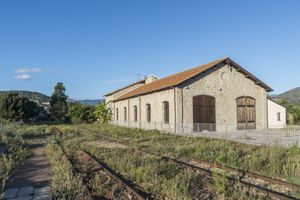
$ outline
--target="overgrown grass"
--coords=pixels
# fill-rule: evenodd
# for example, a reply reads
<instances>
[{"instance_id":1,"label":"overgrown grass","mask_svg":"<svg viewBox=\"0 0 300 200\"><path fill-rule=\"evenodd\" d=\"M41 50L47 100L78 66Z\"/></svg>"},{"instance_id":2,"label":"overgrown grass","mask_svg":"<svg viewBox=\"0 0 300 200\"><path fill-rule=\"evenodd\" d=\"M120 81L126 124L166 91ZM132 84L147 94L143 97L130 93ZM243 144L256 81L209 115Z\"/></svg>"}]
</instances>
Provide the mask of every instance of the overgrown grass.
<instances>
[{"instance_id":1,"label":"overgrown grass","mask_svg":"<svg viewBox=\"0 0 300 200\"><path fill-rule=\"evenodd\" d=\"M24 125L22 126L16 127L12 130L15 134L24 138L25 139L32 139L45 138L52 135L52 129L53 127L45 125L34 125L30 126L28 125Z\"/></svg>"},{"instance_id":2,"label":"overgrown grass","mask_svg":"<svg viewBox=\"0 0 300 200\"><path fill-rule=\"evenodd\" d=\"M141 148L149 150L158 153L171 155L179 158L204 160L242 169L248 170L269 176L286 179L294 183L299 184L300 178L300 150L298 146L294 145L286 148L279 145L275 145L270 147L266 146L258 146L236 143L224 140L199 137L185 137L162 133L155 131L149 131L113 126L112 125L92 126L87 126L81 127L77 127L76 130L87 130L83 133L86 138L92 137L94 138L97 136L98 138L113 137L120 139L132 147Z\"/></svg>"},{"instance_id":3,"label":"overgrown grass","mask_svg":"<svg viewBox=\"0 0 300 200\"><path fill-rule=\"evenodd\" d=\"M7 149L0 157L0 179L1 183L0 190L0 196L4 195L3 194L3 191L8 181L10 181L10 176L14 169L23 163L23 162L30 154L30 153L27 146L22 137L18 136L13 135L15 134L9 133L5 133L1 135L1 141L3 146L4 144Z\"/></svg>"},{"instance_id":4,"label":"overgrown grass","mask_svg":"<svg viewBox=\"0 0 300 200\"><path fill-rule=\"evenodd\" d=\"M69 161L67 157L64 155L62 150L58 144L56 139L51 139L46 147L46 153L51 164L52 168L53 175L51 183L52 199L63 200L84 199L88 199L86 192L84 189L83 184L81 177L74 175L72 170L72 166Z\"/></svg>"},{"instance_id":5,"label":"overgrown grass","mask_svg":"<svg viewBox=\"0 0 300 200\"><path fill-rule=\"evenodd\" d=\"M72 126L58 126L65 134L59 136L64 142L65 147L71 151L70 154L78 148L84 141L92 141L107 140L114 138L133 148L146 150L161 154L169 155L186 160L196 159L219 163L225 165L255 172L265 175L285 179L300 186L300 150L296 145L286 148L276 145L270 147L241 144L223 140L199 137L199 138L178 136L159 132L160 131L148 131L137 129L127 128L110 125L74 125ZM193 196L203 194L203 199L210 198L210 195L224 195L224 198L237 199L243 199L239 185L228 185L222 176L215 176L215 181L211 182L202 179L190 172L154 157L141 155L137 151L127 150L109 150L101 148L81 146L88 149L95 156L99 159L104 161L110 166L138 185L145 191L153 194L159 199L168 197L168 199L193 199ZM91 184L98 188L97 181ZM193 188L196 184L197 188Z\"/></svg>"},{"instance_id":6,"label":"overgrown grass","mask_svg":"<svg viewBox=\"0 0 300 200\"><path fill-rule=\"evenodd\" d=\"M222 181L225 178L216 176L212 179L202 176L197 175L193 172L185 169L182 167L163 160L155 156L148 155L132 149L108 149L92 146L86 146L83 142L87 140L93 141L104 137L102 136L83 133L82 130L74 128L74 131L69 127L62 130L65 130L65 134L61 136L64 146L70 152L67 154L75 154L76 150L80 147L88 151L100 161L106 163L110 167L138 186L142 190L148 193L153 194L156 199L216 199L220 198L239 199L255 199L258 197L251 194L246 196L240 195L243 193L241 188L233 184ZM104 188L104 185L97 185L97 182L93 181L91 185L95 184L97 187ZM224 188L218 187L221 185L215 183L223 183Z\"/></svg>"},{"instance_id":7,"label":"overgrown grass","mask_svg":"<svg viewBox=\"0 0 300 200\"><path fill-rule=\"evenodd\" d=\"M122 173L129 180L131 180L148 193L153 194L156 199L192 199L196 196L201 199L206 199L209 197L217 196L217 194L210 191L208 186L209 180L200 177L189 171L186 171L181 167L177 165L169 163L153 156L143 155L137 152L132 152L125 150L115 150L111 151L92 147L86 149L94 156L108 164L113 169ZM197 181L197 185L193 184Z\"/></svg>"}]
</instances>

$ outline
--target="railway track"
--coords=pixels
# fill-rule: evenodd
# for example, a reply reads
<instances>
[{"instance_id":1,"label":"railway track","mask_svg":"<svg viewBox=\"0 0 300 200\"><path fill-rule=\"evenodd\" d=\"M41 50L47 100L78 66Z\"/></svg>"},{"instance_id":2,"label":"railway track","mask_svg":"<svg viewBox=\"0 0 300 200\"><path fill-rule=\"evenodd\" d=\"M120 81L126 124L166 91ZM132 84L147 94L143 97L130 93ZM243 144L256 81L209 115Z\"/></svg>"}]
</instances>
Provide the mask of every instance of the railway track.
<instances>
[{"instance_id":1,"label":"railway track","mask_svg":"<svg viewBox=\"0 0 300 200\"><path fill-rule=\"evenodd\" d=\"M104 162L100 162L87 152L81 149L80 148L77 152L85 157L85 162L95 163L98 167L94 169L91 173L96 173L100 171L103 171L117 183L120 188L125 188L126 192L126 196L131 200L150 200L154 198L151 195L139 190L139 191L134 188L129 182L124 179L119 175L105 163ZM59 144L65 156L67 156L71 164L74 166L76 161L78 164L78 159L77 161L73 160L70 159L61 144ZM89 193L89 196L93 199L91 190L86 184L85 186ZM55 131L60 134L62 134L62 131L56 127ZM76 173L82 173L77 169L75 169Z\"/></svg>"},{"instance_id":2,"label":"railway track","mask_svg":"<svg viewBox=\"0 0 300 200\"><path fill-rule=\"evenodd\" d=\"M145 192L138 191L131 186L126 180L121 177L113 170L104 163L102 162L97 161L96 159L87 152L83 150L79 150L80 152L85 154L87 156L92 160L98 164L101 168L105 170L106 173L110 175L116 182L117 180L118 185L122 187L125 187L128 192L132 197L132 194L135 198L132 199L143 200L152 199L149 194L143 193Z\"/></svg>"},{"instance_id":3,"label":"railway track","mask_svg":"<svg viewBox=\"0 0 300 200\"><path fill-rule=\"evenodd\" d=\"M236 178L229 175L225 175L225 176L228 180L229 181L233 183L237 181L242 185L247 188L253 188L258 192L264 195L273 199L288 200L297 200L297 198L287 195L283 193L272 190L243 180L244 179L238 178L238 181ZM168 161L178 164L194 171L198 172L211 176L213 176L213 173L217 173L219 176L223 176L223 174L219 172L214 172L206 168L201 167L173 158L165 156L161 156L162 159Z\"/></svg>"},{"instance_id":4,"label":"railway track","mask_svg":"<svg viewBox=\"0 0 300 200\"><path fill-rule=\"evenodd\" d=\"M262 194L267 197L269 197L273 199L288 200L296 200L298 199L294 197L271 189L266 188L256 184L244 180L242 179L246 176L240 175L237 178L236 176L228 175L228 173L227 172L225 176L228 181L232 183L237 182L246 188L252 188L256 190L257 192ZM198 173L210 176L211 177L215 174L216 174L222 177L224 174L220 172L212 170L211 169L213 168L209 168L203 167L193 164L171 157L158 155L151 152L146 151L142 150L138 150L144 153L158 157L159 157L163 160L171 162L179 165ZM283 183L283 181L277 179L273 180L269 177L267 177L266 180L270 181L277 184L279 183ZM257 177L262 176L255 173L255 177ZM285 184L290 185L290 183L284 182ZM224 169L220 168L218 169L222 170Z\"/></svg>"},{"instance_id":5,"label":"railway track","mask_svg":"<svg viewBox=\"0 0 300 200\"><path fill-rule=\"evenodd\" d=\"M85 192L85 196L82 198L85 200L93 200L93 198L91 192L85 183L83 183L83 187L85 188L83 188ZM73 166L72 162L67 155L64 149L60 143L58 141L58 144L63 153L64 157L65 155L66 157L71 164ZM78 174L79 172L73 167L72 166L73 174Z\"/></svg>"},{"instance_id":6,"label":"railway track","mask_svg":"<svg viewBox=\"0 0 300 200\"><path fill-rule=\"evenodd\" d=\"M279 185L294 190L298 190L300 186L285 181L265 176L255 173L243 170L230 167L223 165L200 160L193 161L193 164L176 158L157 154L142 149L138 149L138 151L151 155L158 157L166 161L172 162L182 166L196 172L200 172L201 173L209 176L213 176L213 173L217 173L218 175L223 176L222 172L216 172L211 169L213 168L217 168L221 170L226 172L226 177L228 181L233 182L238 182L242 185L247 188L252 188L265 196L273 199L292 200L297 200L297 198L275 190L264 187L258 184L253 183L245 180L251 178L257 180L261 180L268 184L275 185ZM132 148L119 139L114 137L106 136L108 140L122 144ZM206 165L206 167L200 166L202 165ZM233 172L235 176L232 175ZM96 133L98 132L93 132Z\"/></svg>"},{"instance_id":7,"label":"railway track","mask_svg":"<svg viewBox=\"0 0 300 200\"><path fill-rule=\"evenodd\" d=\"M259 179L271 184L275 184L284 186L291 189L295 190L299 189L299 186L295 184L290 183L282 180L269 177L255 173L248 171L243 170L227 166L215 163L208 162L203 160L194 160L191 162L194 162L200 164L206 165L212 168L214 167L222 169L226 171L227 172L232 173L239 174L240 177L247 177L255 179Z\"/></svg>"}]
</instances>

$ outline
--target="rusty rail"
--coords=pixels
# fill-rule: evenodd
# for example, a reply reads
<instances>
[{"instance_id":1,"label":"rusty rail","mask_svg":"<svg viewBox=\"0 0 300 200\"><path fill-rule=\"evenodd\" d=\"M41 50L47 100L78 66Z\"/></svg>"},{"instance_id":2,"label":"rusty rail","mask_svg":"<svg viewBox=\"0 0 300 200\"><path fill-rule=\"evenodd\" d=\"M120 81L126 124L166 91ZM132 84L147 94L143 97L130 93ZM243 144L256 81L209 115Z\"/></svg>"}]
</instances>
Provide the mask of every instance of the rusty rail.
<instances>
[{"instance_id":1,"label":"rusty rail","mask_svg":"<svg viewBox=\"0 0 300 200\"><path fill-rule=\"evenodd\" d=\"M273 178L259 174L248 171L243 170L227 166L219 164L201 160L193 160L194 162L207 165L211 167L216 167L224 170L230 172L238 173L241 177L250 177L256 179L260 179L264 181L268 182L272 184L276 184L285 186L291 188L295 190L299 189L299 186L295 184L290 183L279 179Z\"/></svg>"},{"instance_id":2,"label":"rusty rail","mask_svg":"<svg viewBox=\"0 0 300 200\"><path fill-rule=\"evenodd\" d=\"M67 158L69 162L72 166L73 173L79 173L78 170L77 172L73 166L73 163L72 162L67 155L64 149L60 143L59 141L58 144L60 148L61 149L64 156L66 156L66 158ZM86 193L87 196L84 196L88 198L86 199L92 199L90 200L94 199L91 192L85 183L83 183L83 188Z\"/></svg>"},{"instance_id":3,"label":"rusty rail","mask_svg":"<svg viewBox=\"0 0 300 200\"><path fill-rule=\"evenodd\" d=\"M152 199L150 195L143 192L138 192L132 187L122 178L113 170L107 165L105 163L97 161L94 157L87 152L81 149L79 151L87 156L93 161L98 164L103 170L117 182L119 186L124 187L125 187L128 192L133 194L136 198L138 200L147 200ZM54 129L57 133L62 134L64 133L61 130L56 127ZM59 144L64 154L67 155L62 147L61 144ZM86 185L85 187L88 189L88 187ZM90 191L88 190L89 192L90 195ZM69 161L72 163L70 160Z\"/></svg>"},{"instance_id":4,"label":"rusty rail","mask_svg":"<svg viewBox=\"0 0 300 200\"><path fill-rule=\"evenodd\" d=\"M227 173L230 172L234 172L238 174L239 178L239 182L244 186L248 188L250 187L255 188L258 192L263 194L269 197L271 197L284 200L297 200L297 198L296 198L274 190L262 187L258 185L244 181L245 180L241 180L247 176L255 179L259 179L267 182L271 184L276 184L284 186L295 190L299 189L299 186L279 179L269 177L255 173L235 168L202 160L197 160L196 162L200 164L205 164L211 167L216 167L226 171ZM193 170L200 171L205 174L209 176L212 176L212 171L208 169L194 165L178 159L160 155L149 152L144 150L138 149L138 151L156 156L161 158L164 160L173 162ZM106 135L105 137L115 142L128 146L127 144L126 144L118 138ZM227 175L226 174L226 178L230 181L237 181L234 177ZM98 133L99 132L93 131L94 133Z\"/></svg>"},{"instance_id":5,"label":"rusty rail","mask_svg":"<svg viewBox=\"0 0 300 200\"><path fill-rule=\"evenodd\" d=\"M254 188L259 192L269 197L271 197L282 200L297 200L297 198L278 192L270 189L264 188L258 185L253 184L239 179L239 183L248 188L250 187ZM184 162L185 161L177 160L177 159L165 156L161 156L162 159L168 161L181 165L194 171L199 171L207 175L212 176L213 174L214 173L210 170ZM229 181L236 182L237 180L233 177L226 175L226 177ZM218 173L216 174L221 175L223 175L224 174Z\"/></svg>"},{"instance_id":6,"label":"rusty rail","mask_svg":"<svg viewBox=\"0 0 300 200\"><path fill-rule=\"evenodd\" d=\"M241 176L242 178L247 176L251 178L258 179L265 181L271 184L276 184L284 186L295 190L299 189L299 186L295 184L282 180L279 179L266 176L252 172L235 168L220 164L210 162L202 160L191 160L198 163L207 165L211 167L215 167L219 168L228 172L233 172L239 174L240 178ZM106 136L106 138L111 140L112 141L128 146L127 144L126 144L118 138L117 138L110 136ZM145 153L151 154L156 156L163 157L162 155L155 154L142 149L138 149L139 151L143 151ZM98 133L99 132L93 131L94 133Z\"/></svg>"},{"instance_id":7,"label":"rusty rail","mask_svg":"<svg viewBox=\"0 0 300 200\"><path fill-rule=\"evenodd\" d=\"M297 200L297 198L293 197L277 191L259 186L252 183L247 182L241 179L246 176L246 175L253 178L263 180L272 184L279 184L285 186L290 187L294 189L300 188L296 185L282 180L276 179L258 174L251 172L238 169L230 167L201 160L196 162L202 163L200 162L207 164L212 167L216 167L216 166L221 169L226 171L237 172L239 173L239 183L246 187L247 188L252 188L256 189L259 193L266 195L266 196L282 200ZM214 172L210 170L203 167L200 167L172 157L164 156L152 153L144 150L138 149L138 151L159 157L164 160L172 162L181 165L194 171L199 171L211 177L213 173ZM106 138L112 141L128 146L127 144L126 144L118 138L117 138L110 136L106 136ZM226 178L230 181L235 182L238 180L237 179L231 176L227 175L226 176ZM99 132L94 131L90 131L92 132L97 133ZM224 175L219 173L218 173L220 175Z\"/></svg>"},{"instance_id":8,"label":"rusty rail","mask_svg":"<svg viewBox=\"0 0 300 200\"><path fill-rule=\"evenodd\" d=\"M103 168L109 175L110 176L121 186L125 187L130 193L134 194L135 197L139 200L145 200L150 199L149 195L144 193L145 192L138 192L132 187L122 178L113 170L104 163L97 160L91 155L87 152L83 150L80 150L81 152L85 154L89 157L95 162L99 164L101 168ZM142 193L144 194L141 194Z\"/></svg>"}]
</instances>

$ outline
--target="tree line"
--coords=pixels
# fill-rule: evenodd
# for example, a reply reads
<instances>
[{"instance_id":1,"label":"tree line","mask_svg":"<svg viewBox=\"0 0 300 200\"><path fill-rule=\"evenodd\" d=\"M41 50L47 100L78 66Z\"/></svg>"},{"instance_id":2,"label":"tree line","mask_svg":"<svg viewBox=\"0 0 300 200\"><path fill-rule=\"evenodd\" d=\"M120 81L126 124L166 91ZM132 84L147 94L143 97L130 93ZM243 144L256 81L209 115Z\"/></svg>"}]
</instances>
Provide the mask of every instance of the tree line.
<instances>
[{"instance_id":1,"label":"tree line","mask_svg":"<svg viewBox=\"0 0 300 200\"><path fill-rule=\"evenodd\" d=\"M63 83L60 82L55 85L53 94L50 99L49 110L40 105L36 102L30 100L26 97L22 96L15 92L4 94L0 96L0 119L12 122L19 122L31 124L45 123L50 124L71 123L75 124L86 123L93 123L97 121L104 123L108 122L111 118L111 111L107 107L105 103L101 103L95 106L88 105L84 105L78 102L67 103L68 96L66 94L66 89Z\"/></svg>"},{"instance_id":2,"label":"tree line","mask_svg":"<svg viewBox=\"0 0 300 200\"><path fill-rule=\"evenodd\" d=\"M282 100L278 100L277 103L278 103L287 109L287 120L289 124L300 124L300 106L299 104L295 104L291 103L287 100L285 99L280 99Z\"/></svg>"}]
</instances>

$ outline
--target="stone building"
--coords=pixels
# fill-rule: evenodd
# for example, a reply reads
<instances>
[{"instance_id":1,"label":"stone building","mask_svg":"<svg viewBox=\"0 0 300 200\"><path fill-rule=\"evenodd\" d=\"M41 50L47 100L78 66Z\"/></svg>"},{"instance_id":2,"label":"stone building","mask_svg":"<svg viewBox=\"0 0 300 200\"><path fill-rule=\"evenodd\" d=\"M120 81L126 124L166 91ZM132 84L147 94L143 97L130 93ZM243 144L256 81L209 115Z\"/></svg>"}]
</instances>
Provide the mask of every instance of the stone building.
<instances>
[{"instance_id":1,"label":"stone building","mask_svg":"<svg viewBox=\"0 0 300 200\"><path fill-rule=\"evenodd\" d=\"M127 93L143 85L153 82L153 81L158 79L159 78L153 75L149 75L151 76L148 76L143 79L138 81L131 84L118 89L110 92L104 95L105 99L105 100L108 104L109 107L112 108L113 100L114 100Z\"/></svg>"},{"instance_id":2,"label":"stone building","mask_svg":"<svg viewBox=\"0 0 300 200\"><path fill-rule=\"evenodd\" d=\"M257 78L231 59L226 57L195 68L184 71L161 79L150 77L108 94L106 94L106 101L108 102L113 114L113 118L112 123L130 127L164 130L177 133L211 131L227 131L247 129L263 129L268 127L267 93L273 90L270 87Z\"/></svg>"}]
</instances>

